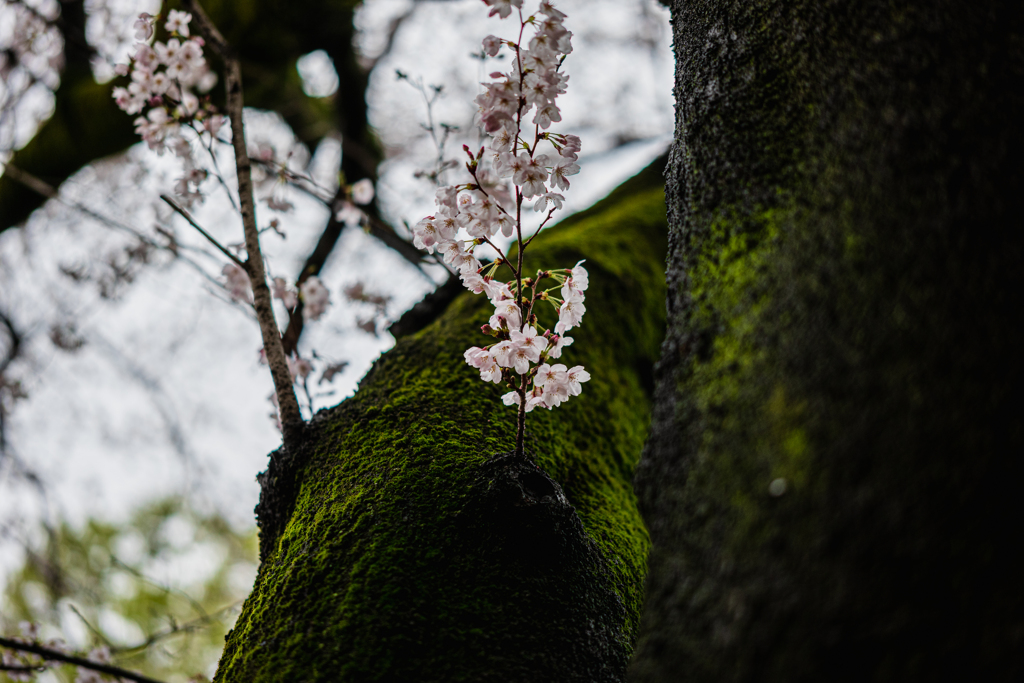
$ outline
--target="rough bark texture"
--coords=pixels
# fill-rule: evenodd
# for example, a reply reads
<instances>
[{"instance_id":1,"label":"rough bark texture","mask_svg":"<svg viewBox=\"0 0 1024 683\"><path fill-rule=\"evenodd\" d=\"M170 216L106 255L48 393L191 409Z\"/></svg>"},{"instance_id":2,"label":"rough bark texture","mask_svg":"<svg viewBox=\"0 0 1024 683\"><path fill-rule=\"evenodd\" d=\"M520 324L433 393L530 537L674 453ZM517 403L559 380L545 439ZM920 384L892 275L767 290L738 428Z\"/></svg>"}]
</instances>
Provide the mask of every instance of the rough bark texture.
<instances>
[{"instance_id":1,"label":"rough bark texture","mask_svg":"<svg viewBox=\"0 0 1024 683\"><path fill-rule=\"evenodd\" d=\"M1022 537L1021 333L1024 160L1024 6L1020 2L924 0L838 2L751 0L689 0L673 5L677 76L677 137L669 162L669 318L650 437L636 483L653 544L641 636L630 677L637 682L786 680L1019 680L1024 673L1024 600L1016 554ZM775 480L785 480L782 496L769 493Z\"/></svg>"},{"instance_id":2,"label":"rough bark texture","mask_svg":"<svg viewBox=\"0 0 1024 683\"><path fill-rule=\"evenodd\" d=\"M593 376L581 395L554 411L535 410L527 418L527 459L509 455L515 436L515 409L500 405L501 388L482 382L461 356L467 347L487 342L478 330L492 311L485 297L463 294L433 323L404 338L375 364L353 397L312 420L306 452L272 477L295 488L267 506L268 534L287 520L279 537L263 538L267 551L254 588L227 643L216 681L257 681L622 681L636 637L648 543L630 483L648 427L653 366L664 331L663 261L666 235L661 161L599 203L538 238L527 253L527 268L571 266L583 257L591 274L587 317L562 360L586 366ZM553 326L553 311L541 311L541 322Z\"/></svg>"}]
</instances>

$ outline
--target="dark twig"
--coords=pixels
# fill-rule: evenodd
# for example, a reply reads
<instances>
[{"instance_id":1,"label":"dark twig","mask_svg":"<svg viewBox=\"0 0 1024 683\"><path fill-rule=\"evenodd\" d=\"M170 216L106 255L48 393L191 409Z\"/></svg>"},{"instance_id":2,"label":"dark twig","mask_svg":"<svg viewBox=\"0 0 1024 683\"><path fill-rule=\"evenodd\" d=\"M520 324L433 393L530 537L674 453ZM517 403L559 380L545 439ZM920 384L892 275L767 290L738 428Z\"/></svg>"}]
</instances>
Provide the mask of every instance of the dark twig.
<instances>
[{"instance_id":1,"label":"dark twig","mask_svg":"<svg viewBox=\"0 0 1024 683\"><path fill-rule=\"evenodd\" d=\"M10 649L37 655L48 661L57 661L85 668L116 677L142 683L162 683L162 682L132 671L94 661L81 657L66 654L58 650L33 643L26 643L0 636L0 646Z\"/></svg>"},{"instance_id":2,"label":"dark twig","mask_svg":"<svg viewBox=\"0 0 1024 683\"><path fill-rule=\"evenodd\" d=\"M183 218L215 247L237 265L247 271L246 264L234 255L196 222L189 213L172 198L165 194L163 194L159 197Z\"/></svg>"},{"instance_id":3,"label":"dark twig","mask_svg":"<svg viewBox=\"0 0 1024 683\"><path fill-rule=\"evenodd\" d=\"M74 604L69 603L69 606L72 612L79 618L89 631L93 633L98 638L106 645L110 645L109 641L103 633L90 622Z\"/></svg>"}]
</instances>

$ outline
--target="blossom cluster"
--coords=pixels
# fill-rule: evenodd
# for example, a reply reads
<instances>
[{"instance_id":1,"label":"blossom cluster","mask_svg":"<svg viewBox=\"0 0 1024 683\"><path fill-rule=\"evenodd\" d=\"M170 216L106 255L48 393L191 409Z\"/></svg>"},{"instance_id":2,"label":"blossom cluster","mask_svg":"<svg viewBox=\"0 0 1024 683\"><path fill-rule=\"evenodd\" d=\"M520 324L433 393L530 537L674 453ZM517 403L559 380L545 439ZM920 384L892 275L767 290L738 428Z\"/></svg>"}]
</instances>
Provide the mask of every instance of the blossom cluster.
<instances>
[{"instance_id":1,"label":"blossom cluster","mask_svg":"<svg viewBox=\"0 0 1024 683\"><path fill-rule=\"evenodd\" d=\"M190 127L198 134L206 133L215 138L226 119L196 93L207 93L216 82L216 75L209 69L203 53L204 43L202 37L190 37L189 24L193 16L186 12L171 10L163 27L173 36L165 42L157 41L150 46L157 18L147 13L140 14L135 26L136 49L129 64L119 64L116 69L119 76L131 76L129 86L113 88L113 97L120 108L130 114L144 114L134 120L136 131L151 148L161 154L169 148L183 161L185 173L178 181L174 191L189 205L201 197L197 187L207 178L207 170L197 167L192 155L191 143L184 133L184 127Z\"/></svg>"},{"instance_id":2,"label":"blossom cluster","mask_svg":"<svg viewBox=\"0 0 1024 683\"><path fill-rule=\"evenodd\" d=\"M520 405L525 397L525 413L537 407L555 408L569 398L581 394L581 383L590 379L590 375L581 365L569 369L563 364L550 365L547 361L560 358L564 347L573 344L573 338L564 335L567 330L579 325L585 311L584 292L588 286L588 274L581 262L570 270L538 272L535 278L523 280L524 296L513 297L511 283L499 283L485 278L483 286L496 310L483 330L501 340L484 348L472 347L464 353L465 361L480 372L481 380L497 383L505 383L514 389L501 397L506 405ZM539 335L532 323L537 320L533 310L534 303L542 300L550 301L560 316L553 333L547 330ZM547 279L554 279L557 285L547 290L538 290L539 283ZM527 301L527 323L523 321L521 304ZM561 301L549 293L560 285ZM516 375L527 380L516 387ZM532 380L532 390L525 389Z\"/></svg>"},{"instance_id":3,"label":"blossom cluster","mask_svg":"<svg viewBox=\"0 0 1024 683\"><path fill-rule=\"evenodd\" d=\"M489 35L483 41L483 53L494 58L504 46L515 54L509 73L494 72L476 100L481 128L490 136L486 158L484 147L475 155L465 147L470 161L465 165L474 182L438 188L435 196L436 212L413 226L413 245L432 253L436 250L447 264L458 271L463 284L474 293L486 293L495 310L483 331L500 340L485 348L473 347L465 352L466 362L480 371L481 379L513 388L502 398L506 405L518 404L525 413L538 406L552 408L581 392L580 384L591 377L582 366L551 365L546 361L559 358L563 348L574 341L564 333L581 323L589 277L581 262L571 269L539 271L535 278L523 278L520 258L530 240L523 240L521 213L524 200L532 199L535 212L548 212L540 228L563 206L564 196L556 191L569 189L569 177L579 172L580 138L547 130L562 117L555 98L567 91L568 76L559 70L563 60L571 51L571 32L564 28L565 14L554 8L549 0L541 0L537 13L524 19L521 0L483 0L490 8L490 15L505 19L518 10L520 31L516 41ZM541 300L551 303L559 315L554 331L537 332L534 304ZM500 231L505 238L516 236L520 256L518 269L492 241ZM477 258L474 250L485 243L498 251L499 258L485 267ZM498 268L507 263L516 279L502 283L493 278ZM527 25L536 29L526 45L523 36ZM540 283L552 279L556 285L544 290ZM523 132L532 130L532 142ZM507 190L510 179L515 193ZM551 292L560 289L561 298Z\"/></svg>"}]
</instances>

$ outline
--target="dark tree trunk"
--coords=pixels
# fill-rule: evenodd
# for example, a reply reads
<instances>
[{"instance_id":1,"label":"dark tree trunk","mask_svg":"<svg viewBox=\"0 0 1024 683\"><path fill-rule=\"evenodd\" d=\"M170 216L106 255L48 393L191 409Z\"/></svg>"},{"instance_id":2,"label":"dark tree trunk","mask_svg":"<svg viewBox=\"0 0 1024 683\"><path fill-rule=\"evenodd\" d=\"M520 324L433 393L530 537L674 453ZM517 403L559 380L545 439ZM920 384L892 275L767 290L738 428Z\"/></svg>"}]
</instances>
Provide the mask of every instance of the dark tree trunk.
<instances>
[{"instance_id":1,"label":"dark tree trunk","mask_svg":"<svg viewBox=\"0 0 1024 683\"><path fill-rule=\"evenodd\" d=\"M638 682L790 680L794 681L1020 680L1024 673L1024 595L1016 553L1022 539L1021 313L1024 181L1024 4L1014 1L942 0L862 1L679 0L673 6L677 75L677 134L669 165L669 324L659 372L652 431L638 475L638 492L653 544L641 636L630 677Z\"/></svg>"}]
</instances>

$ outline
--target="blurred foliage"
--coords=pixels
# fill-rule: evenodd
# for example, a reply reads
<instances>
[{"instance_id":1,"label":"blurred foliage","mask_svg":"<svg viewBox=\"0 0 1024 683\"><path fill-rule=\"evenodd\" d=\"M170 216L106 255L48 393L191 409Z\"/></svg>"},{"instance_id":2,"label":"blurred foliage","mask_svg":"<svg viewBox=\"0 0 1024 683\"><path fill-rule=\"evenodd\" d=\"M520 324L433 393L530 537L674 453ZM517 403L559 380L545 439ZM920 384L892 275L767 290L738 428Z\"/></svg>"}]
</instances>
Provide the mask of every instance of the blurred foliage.
<instances>
[{"instance_id":1,"label":"blurred foliage","mask_svg":"<svg viewBox=\"0 0 1024 683\"><path fill-rule=\"evenodd\" d=\"M182 499L174 498L153 503L137 511L128 523L121 526L89 519L81 528L66 523L48 531L46 541L37 548L27 549L24 565L10 576L0 608L0 633L16 635L22 622L38 624L40 639L64 638L72 649L84 651L103 644L110 647L114 664L172 683L202 672L211 675L222 650L225 634L236 619L240 605L250 589L256 572L257 542L255 530L240 535L218 514L204 514L189 507ZM71 666L42 675L38 680L73 681L75 676ZM0 683L10 680L0 672Z\"/></svg>"}]
</instances>

